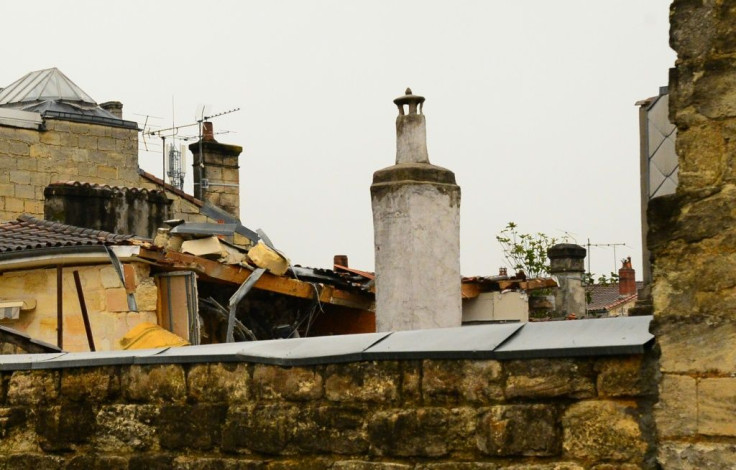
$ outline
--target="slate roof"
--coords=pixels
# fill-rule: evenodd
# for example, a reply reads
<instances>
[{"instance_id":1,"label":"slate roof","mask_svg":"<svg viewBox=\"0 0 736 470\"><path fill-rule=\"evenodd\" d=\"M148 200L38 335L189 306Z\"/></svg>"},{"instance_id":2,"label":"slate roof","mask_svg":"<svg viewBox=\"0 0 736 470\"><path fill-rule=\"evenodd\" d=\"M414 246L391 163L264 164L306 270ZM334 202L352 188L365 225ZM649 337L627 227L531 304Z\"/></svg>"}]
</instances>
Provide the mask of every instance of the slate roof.
<instances>
[{"instance_id":1,"label":"slate roof","mask_svg":"<svg viewBox=\"0 0 736 470\"><path fill-rule=\"evenodd\" d=\"M129 240L135 237L131 235L120 235L98 230L87 229L59 223L41 220L27 215L21 215L17 220L0 224L0 253L46 248L78 246L125 244Z\"/></svg>"},{"instance_id":2,"label":"slate roof","mask_svg":"<svg viewBox=\"0 0 736 470\"><path fill-rule=\"evenodd\" d=\"M619 304L626 302L637 297L637 293L627 296L620 297L619 292L619 286L617 282L616 284L604 285L593 285L586 287L586 292L590 293L590 301L587 306L587 311L594 311L607 310L614 307ZM643 287L643 281L636 281L636 287L637 291Z\"/></svg>"}]
</instances>

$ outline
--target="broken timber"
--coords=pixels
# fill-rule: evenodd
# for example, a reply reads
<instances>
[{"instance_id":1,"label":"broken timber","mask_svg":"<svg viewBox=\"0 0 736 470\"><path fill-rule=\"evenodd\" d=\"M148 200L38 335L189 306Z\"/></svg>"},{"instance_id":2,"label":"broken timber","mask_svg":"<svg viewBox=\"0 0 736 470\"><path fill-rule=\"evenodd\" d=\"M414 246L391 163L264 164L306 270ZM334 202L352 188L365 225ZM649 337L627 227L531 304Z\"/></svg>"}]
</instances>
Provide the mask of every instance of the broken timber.
<instances>
[{"instance_id":1,"label":"broken timber","mask_svg":"<svg viewBox=\"0 0 736 470\"><path fill-rule=\"evenodd\" d=\"M141 247L138 257L143 260L169 266L173 269L183 269L195 271L205 280L230 284L241 286L253 271L241 266L223 264L219 262L183 253L171 251L164 253ZM294 279L278 276L265 272L255 284L253 288L305 299L314 299L315 291L312 284ZM373 312L375 308L374 300L368 296L342 290L329 285L322 285L319 296L319 302Z\"/></svg>"}]
</instances>

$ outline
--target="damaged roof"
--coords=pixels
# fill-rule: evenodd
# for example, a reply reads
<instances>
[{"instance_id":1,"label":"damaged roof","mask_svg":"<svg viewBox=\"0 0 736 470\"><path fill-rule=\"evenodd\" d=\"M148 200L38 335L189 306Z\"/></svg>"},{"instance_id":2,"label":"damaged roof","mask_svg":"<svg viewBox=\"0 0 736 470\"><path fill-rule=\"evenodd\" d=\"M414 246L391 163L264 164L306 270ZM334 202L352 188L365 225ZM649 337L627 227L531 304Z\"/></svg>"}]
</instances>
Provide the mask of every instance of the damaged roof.
<instances>
[{"instance_id":1,"label":"damaged roof","mask_svg":"<svg viewBox=\"0 0 736 470\"><path fill-rule=\"evenodd\" d=\"M36 219L28 215L21 215L17 220L0 224L0 253L46 248L98 245L98 246L122 244L136 237L132 235L121 235L99 230L87 229L64 224Z\"/></svg>"}]
</instances>

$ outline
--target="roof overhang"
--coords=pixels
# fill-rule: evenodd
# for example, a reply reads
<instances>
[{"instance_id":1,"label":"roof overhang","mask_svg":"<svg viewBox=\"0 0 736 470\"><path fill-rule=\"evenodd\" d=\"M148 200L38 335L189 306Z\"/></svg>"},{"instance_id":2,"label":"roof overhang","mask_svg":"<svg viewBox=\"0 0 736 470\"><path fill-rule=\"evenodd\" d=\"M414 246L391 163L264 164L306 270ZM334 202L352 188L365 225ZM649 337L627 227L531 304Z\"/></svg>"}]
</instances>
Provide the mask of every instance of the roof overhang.
<instances>
[{"instance_id":1,"label":"roof overhang","mask_svg":"<svg viewBox=\"0 0 736 470\"><path fill-rule=\"evenodd\" d=\"M0 272L41 268L47 268L59 266L73 266L93 264L110 264L110 258L104 246L100 245L93 246L72 246L47 248L0 253ZM143 261L137 257L141 247L137 246L118 245L108 247L117 257L121 261Z\"/></svg>"}]
</instances>

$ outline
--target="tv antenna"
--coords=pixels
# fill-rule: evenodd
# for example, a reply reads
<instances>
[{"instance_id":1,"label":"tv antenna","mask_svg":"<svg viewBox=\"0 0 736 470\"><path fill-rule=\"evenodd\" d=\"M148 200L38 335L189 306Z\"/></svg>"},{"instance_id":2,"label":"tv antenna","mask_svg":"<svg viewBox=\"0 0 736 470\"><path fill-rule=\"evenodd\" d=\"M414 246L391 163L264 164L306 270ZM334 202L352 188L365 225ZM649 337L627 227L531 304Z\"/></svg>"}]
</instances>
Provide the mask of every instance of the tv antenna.
<instances>
[{"instance_id":1,"label":"tv antenna","mask_svg":"<svg viewBox=\"0 0 736 470\"><path fill-rule=\"evenodd\" d=\"M608 243L592 244L588 237L587 242L588 269L587 271L592 274L590 265L591 259L591 254L590 247L613 247L613 254L614 270L611 272L615 272L617 265L618 260L616 254L616 248L619 246L623 246L629 248L625 243Z\"/></svg>"}]
</instances>

